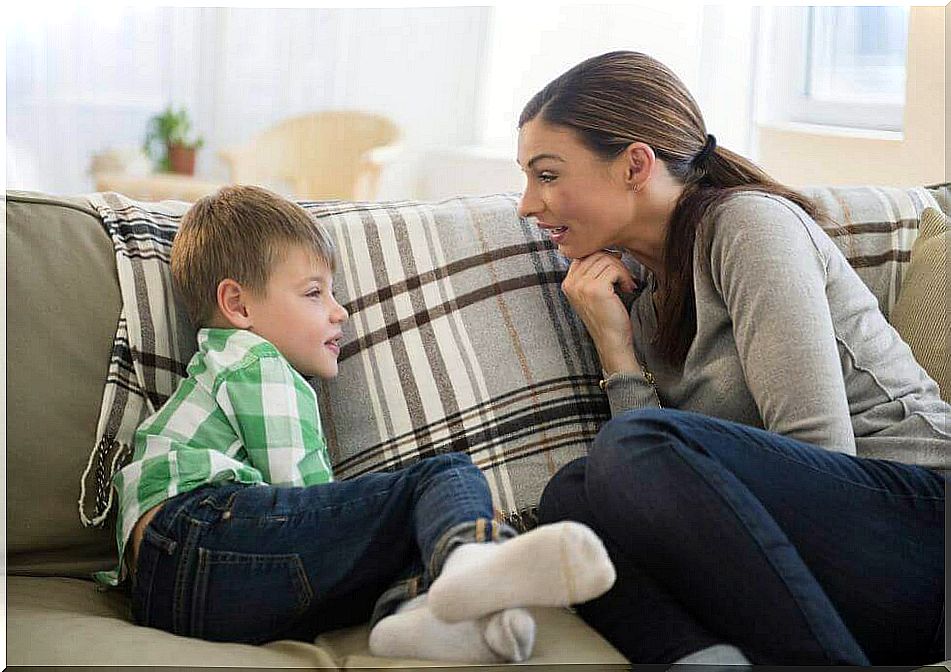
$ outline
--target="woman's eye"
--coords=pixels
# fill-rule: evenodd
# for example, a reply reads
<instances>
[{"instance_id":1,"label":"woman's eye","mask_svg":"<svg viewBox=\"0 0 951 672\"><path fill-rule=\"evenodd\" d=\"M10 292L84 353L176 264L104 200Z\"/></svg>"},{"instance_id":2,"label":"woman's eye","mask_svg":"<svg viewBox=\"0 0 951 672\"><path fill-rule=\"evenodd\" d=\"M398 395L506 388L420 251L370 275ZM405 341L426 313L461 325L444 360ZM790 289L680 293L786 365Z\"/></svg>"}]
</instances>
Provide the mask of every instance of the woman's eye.
<instances>
[{"instance_id":1,"label":"woman's eye","mask_svg":"<svg viewBox=\"0 0 951 672\"><path fill-rule=\"evenodd\" d=\"M555 180L556 176L550 173L540 173L538 177L539 180L544 183L549 183Z\"/></svg>"}]
</instances>

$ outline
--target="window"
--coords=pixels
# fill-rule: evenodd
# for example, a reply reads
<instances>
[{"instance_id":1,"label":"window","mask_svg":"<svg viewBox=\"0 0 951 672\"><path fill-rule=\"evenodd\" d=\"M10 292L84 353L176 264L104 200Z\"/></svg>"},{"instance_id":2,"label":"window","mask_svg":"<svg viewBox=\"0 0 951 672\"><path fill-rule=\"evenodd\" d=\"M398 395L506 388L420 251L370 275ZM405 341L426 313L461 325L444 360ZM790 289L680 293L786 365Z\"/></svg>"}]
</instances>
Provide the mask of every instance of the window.
<instances>
[{"instance_id":1,"label":"window","mask_svg":"<svg viewBox=\"0 0 951 672\"><path fill-rule=\"evenodd\" d=\"M777 38L773 43L778 51L773 60L778 64L779 79L793 88L785 96L787 121L856 128L901 131L905 96L906 60L909 8L900 6L819 6L777 8Z\"/></svg>"}]
</instances>

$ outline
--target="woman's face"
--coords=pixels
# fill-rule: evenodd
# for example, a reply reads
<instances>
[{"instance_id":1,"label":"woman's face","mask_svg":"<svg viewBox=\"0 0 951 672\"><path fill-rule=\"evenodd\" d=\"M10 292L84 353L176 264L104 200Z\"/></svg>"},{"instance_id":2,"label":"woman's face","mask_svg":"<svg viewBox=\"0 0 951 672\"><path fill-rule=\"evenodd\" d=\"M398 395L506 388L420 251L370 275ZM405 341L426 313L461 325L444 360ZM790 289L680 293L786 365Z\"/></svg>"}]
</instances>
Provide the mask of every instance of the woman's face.
<instances>
[{"instance_id":1,"label":"woman's face","mask_svg":"<svg viewBox=\"0 0 951 672\"><path fill-rule=\"evenodd\" d=\"M545 230L564 255L570 258L582 258L602 249L621 245L622 233L632 217L633 190L625 175L627 171L625 154L612 161L605 161L585 146L572 128L549 124L537 117L522 126L519 133L517 161L527 176L526 188L518 207L519 216L537 218L539 227Z\"/></svg>"}]
</instances>

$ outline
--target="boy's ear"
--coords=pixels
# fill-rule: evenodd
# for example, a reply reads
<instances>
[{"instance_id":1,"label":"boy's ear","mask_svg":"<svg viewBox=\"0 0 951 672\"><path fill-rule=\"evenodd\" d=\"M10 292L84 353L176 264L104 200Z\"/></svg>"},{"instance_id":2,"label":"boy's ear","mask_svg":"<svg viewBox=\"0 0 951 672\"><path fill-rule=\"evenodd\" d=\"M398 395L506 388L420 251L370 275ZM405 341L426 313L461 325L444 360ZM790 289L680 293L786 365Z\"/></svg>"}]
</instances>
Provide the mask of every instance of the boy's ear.
<instances>
[{"instance_id":1,"label":"boy's ear","mask_svg":"<svg viewBox=\"0 0 951 672\"><path fill-rule=\"evenodd\" d=\"M246 304L247 291L235 280L227 278L220 282L217 288L217 306L222 316L234 327L240 329L249 329L252 325L251 317Z\"/></svg>"}]
</instances>

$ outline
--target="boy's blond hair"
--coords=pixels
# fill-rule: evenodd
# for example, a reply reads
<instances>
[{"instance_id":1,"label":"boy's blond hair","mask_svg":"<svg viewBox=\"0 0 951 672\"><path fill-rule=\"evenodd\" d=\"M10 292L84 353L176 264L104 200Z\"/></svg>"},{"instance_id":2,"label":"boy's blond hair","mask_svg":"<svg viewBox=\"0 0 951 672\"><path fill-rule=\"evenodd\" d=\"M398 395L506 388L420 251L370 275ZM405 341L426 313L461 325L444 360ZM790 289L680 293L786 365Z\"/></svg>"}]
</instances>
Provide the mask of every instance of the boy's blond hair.
<instances>
[{"instance_id":1,"label":"boy's blond hair","mask_svg":"<svg viewBox=\"0 0 951 672\"><path fill-rule=\"evenodd\" d=\"M195 328L207 327L217 311L217 287L222 280L231 278L252 292L264 293L271 273L289 250L298 245L309 250L333 271L335 252L332 240L302 207L266 189L244 185L230 185L198 200L184 215L172 247L170 267L174 286L184 304Z\"/></svg>"}]
</instances>

